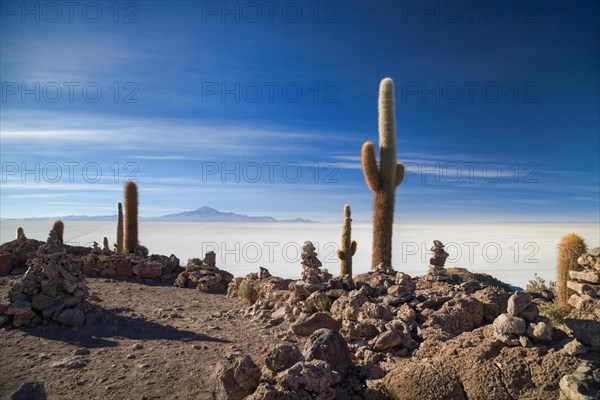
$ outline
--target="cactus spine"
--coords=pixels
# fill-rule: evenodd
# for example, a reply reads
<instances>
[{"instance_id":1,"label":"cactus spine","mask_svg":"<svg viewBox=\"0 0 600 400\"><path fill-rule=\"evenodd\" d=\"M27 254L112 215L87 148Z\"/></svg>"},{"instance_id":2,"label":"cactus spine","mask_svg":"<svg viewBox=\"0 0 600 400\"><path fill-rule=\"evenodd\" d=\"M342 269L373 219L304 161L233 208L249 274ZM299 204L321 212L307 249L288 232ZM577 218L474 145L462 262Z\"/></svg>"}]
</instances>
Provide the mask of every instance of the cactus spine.
<instances>
[{"instance_id":1,"label":"cactus spine","mask_svg":"<svg viewBox=\"0 0 600 400\"><path fill-rule=\"evenodd\" d=\"M63 221L59 219L55 221L52 229L56 232L60 241L60 243L64 243L63 239L64 231L64 225Z\"/></svg>"},{"instance_id":2,"label":"cactus spine","mask_svg":"<svg viewBox=\"0 0 600 400\"><path fill-rule=\"evenodd\" d=\"M139 243L138 236L138 193L137 186L133 181L128 181L125 185L124 191L125 205L125 234L124 245L127 253L134 254Z\"/></svg>"},{"instance_id":3,"label":"cactus spine","mask_svg":"<svg viewBox=\"0 0 600 400\"><path fill-rule=\"evenodd\" d=\"M340 276L347 275L352 276L352 257L356 251L357 245L356 241L351 240L351 210L350 206L346 204L344 207L344 222L342 228L342 247L338 250L337 254L340 261Z\"/></svg>"},{"instance_id":4,"label":"cactus spine","mask_svg":"<svg viewBox=\"0 0 600 400\"><path fill-rule=\"evenodd\" d=\"M578 257L587 251L587 247L584 240L573 232L563 237L559 245L558 250L557 291L557 300L558 304L564 307L570 307L567 301L574 292L570 289L567 288L567 282L569 279L569 271L580 269L577 262Z\"/></svg>"},{"instance_id":5,"label":"cactus spine","mask_svg":"<svg viewBox=\"0 0 600 400\"><path fill-rule=\"evenodd\" d=\"M18 226L16 232L16 239L19 239L20 237L25 235L24 232L24 228L22 226Z\"/></svg>"},{"instance_id":6,"label":"cactus spine","mask_svg":"<svg viewBox=\"0 0 600 400\"><path fill-rule=\"evenodd\" d=\"M123 251L124 236L123 217L123 210L122 203L120 202L119 201L117 205L118 209L117 232L116 235L117 239L116 246L116 252L118 253L122 253Z\"/></svg>"},{"instance_id":7,"label":"cactus spine","mask_svg":"<svg viewBox=\"0 0 600 400\"><path fill-rule=\"evenodd\" d=\"M106 251L110 251L109 242L107 237L105 235L103 238L103 249Z\"/></svg>"},{"instance_id":8,"label":"cactus spine","mask_svg":"<svg viewBox=\"0 0 600 400\"><path fill-rule=\"evenodd\" d=\"M377 165L374 146L372 142L368 141L363 144L361 158L363 171L368 187L374 192L374 199L373 206L374 210L373 233L372 262L372 270L381 263L391 268L393 222L394 214L395 188L401 184L404 178L404 165L397 162L394 91L393 82L389 77L381 81L379 92L379 151L380 155L379 166Z\"/></svg>"}]
</instances>

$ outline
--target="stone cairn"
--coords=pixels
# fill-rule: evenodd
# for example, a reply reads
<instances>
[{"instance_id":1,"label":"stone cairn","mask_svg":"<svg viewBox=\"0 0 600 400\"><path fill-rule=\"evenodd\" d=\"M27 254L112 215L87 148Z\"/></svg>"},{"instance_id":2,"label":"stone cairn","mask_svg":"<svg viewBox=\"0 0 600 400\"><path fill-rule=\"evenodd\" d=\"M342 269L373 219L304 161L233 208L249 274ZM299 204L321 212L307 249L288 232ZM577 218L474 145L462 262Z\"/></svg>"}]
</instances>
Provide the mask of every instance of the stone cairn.
<instances>
[{"instance_id":1,"label":"stone cairn","mask_svg":"<svg viewBox=\"0 0 600 400\"><path fill-rule=\"evenodd\" d=\"M301 262L303 269L300 280L292 282L289 289L296 293L300 299L305 299L316 291L323 291L327 289L327 283L332 279L332 275L325 268L321 268L323 263L317 258L316 248L311 241L306 241L302 247Z\"/></svg>"},{"instance_id":2,"label":"stone cairn","mask_svg":"<svg viewBox=\"0 0 600 400\"><path fill-rule=\"evenodd\" d=\"M567 283L567 287L575 292L569 299L568 302L575 310L579 317L600 321L600 247L592 249L589 253L585 253L580 256L577 261L582 270L580 271L570 271L569 274L570 279Z\"/></svg>"},{"instance_id":3,"label":"stone cairn","mask_svg":"<svg viewBox=\"0 0 600 400\"><path fill-rule=\"evenodd\" d=\"M36 253L37 257L28 261L28 269L20 281L15 284L9 292L10 304L5 313L13 316L13 324L17 327L33 324L48 323L52 321L71 326L80 326L88 319L88 315L94 308L85 300L88 296L87 282L79 269L71 264L70 259L65 250L65 246L61 243L56 232L52 230L46 243L40 246Z\"/></svg>"},{"instance_id":4,"label":"stone cairn","mask_svg":"<svg viewBox=\"0 0 600 400\"><path fill-rule=\"evenodd\" d=\"M216 254L212 251L206 253L203 261L199 264L188 261L184 271L179 274L175 281L175 286L183 288L187 287L191 288L195 288L200 291L210 293L223 293L227 292L229 284L233 279L233 275L226 271L220 269L216 267Z\"/></svg>"},{"instance_id":5,"label":"stone cairn","mask_svg":"<svg viewBox=\"0 0 600 400\"><path fill-rule=\"evenodd\" d=\"M433 252L433 257L430 258L430 264L428 269L428 273L426 279L432 281L445 281L450 279L447 271L444 267L447 257L448 259L449 254L444 250L444 246L442 242L438 240L434 240L433 245L430 250Z\"/></svg>"},{"instance_id":6,"label":"stone cairn","mask_svg":"<svg viewBox=\"0 0 600 400\"><path fill-rule=\"evenodd\" d=\"M500 314L493 322L494 335L496 339L510 346L532 347L531 339L548 342L552 340L553 328L551 323L548 318L539 315L539 310L536 304L532 302L530 294L526 292L515 292L508 300L507 313Z\"/></svg>"}]
</instances>

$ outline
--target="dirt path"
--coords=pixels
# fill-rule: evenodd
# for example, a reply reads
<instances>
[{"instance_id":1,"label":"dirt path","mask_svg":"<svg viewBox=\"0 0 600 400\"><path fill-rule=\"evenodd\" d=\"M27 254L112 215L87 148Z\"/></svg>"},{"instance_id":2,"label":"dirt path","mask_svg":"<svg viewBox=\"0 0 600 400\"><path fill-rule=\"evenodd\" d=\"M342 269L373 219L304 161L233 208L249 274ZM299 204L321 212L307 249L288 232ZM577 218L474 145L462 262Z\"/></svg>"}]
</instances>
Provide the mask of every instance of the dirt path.
<instances>
[{"instance_id":1,"label":"dirt path","mask_svg":"<svg viewBox=\"0 0 600 400\"><path fill-rule=\"evenodd\" d=\"M24 329L0 330L0 398L4 399L24 381L39 380L44 381L49 399L209 399L210 373L218 360L233 347L241 348L262 367L263 353L272 342L268 330L256 323L227 312L240 309L243 305L238 299L226 299L224 295L207 294L194 290L142 283L88 278L91 293L101 299L99 303L105 310L104 323L97 323L90 327L68 328L53 325ZM0 283L0 295L4 304L13 278L1 278ZM53 366L64 358L72 362L71 368ZM72 357L78 348L81 353L90 353Z\"/></svg>"}]
</instances>

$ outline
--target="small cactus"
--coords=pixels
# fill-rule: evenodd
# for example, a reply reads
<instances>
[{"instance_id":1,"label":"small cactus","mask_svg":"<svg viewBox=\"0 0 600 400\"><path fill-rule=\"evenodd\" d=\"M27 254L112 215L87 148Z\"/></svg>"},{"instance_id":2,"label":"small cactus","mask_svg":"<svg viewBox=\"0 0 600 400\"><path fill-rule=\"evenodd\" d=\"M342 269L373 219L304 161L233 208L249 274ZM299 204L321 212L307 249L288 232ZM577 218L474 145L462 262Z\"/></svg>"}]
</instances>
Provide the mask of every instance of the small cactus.
<instances>
[{"instance_id":1,"label":"small cactus","mask_svg":"<svg viewBox=\"0 0 600 400\"><path fill-rule=\"evenodd\" d=\"M567 301L574 292L571 289L567 288L567 282L569 279L569 271L581 269L576 261L581 255L587 251L587 247L584 240L573 232L563 237L558 247L557 294L557 301L560 306L571 308Z\"/></svg>"},{"instance_id":2,"label":"small cactus","mask_svg":"<svg viewBox=\"0 0 600 400\"><path fill-rule=\"evenodd\" d=\"M110 251L109 242L107 237L105 235L103 238L103 250L108 251Z\"/></svg>"},{"instance_id":3,"label":"small cactus","mask_svg":"<svg viewBox=\"0 0 600 400\"><path fill-rule=\"evenodd\" d=\"M25 235L24 230L25 229L21 226L18 226L16 232L16 239L19 239L20 237Z\"/></svg>"},{"instance_id":4,"label":"small cactus","mask_svg":"<svg viewBox=\"0 0 600 400\"><path fill-rule=\"evenodd\" d=\"M377 165L373 143L369 140L363 144L361 158L363 172L368 186L374 192L374 201L373 205L374 211L372 259L372 269L376 268L380 263L384 263L387 267L392 268L392 241L395 193L395 188L403 182L405 170L403 164L397 162L395 115L394 90L393 82L389 77L381 81L379 92L379 151L380 155L379 166Z\"/></svg>"},{"instance_id":5,"label":"small cactus","mask_svg":"<svg viewBox=\"0 0 600 400\"><path fill-rule=\"evenodd\" d=\"M352 257L356 251L357 245L356 241L351 240L351 209L349 205L344 205L344 222L342 228L342 244L341 249L338 250L337 254L340 261L340 276L347 275L352 276Z\"/></svg>"},{"instance_id":6,"label":"small cactus","mask_svg":"<svg viewBox=\"0 0 600 400\"><path fill-rule=\"evenodd\" d=\"M128 181L125 185L124 191L125 205L125 229L124 250L130 254L134 254L139 244L138 233L138 193L137 186L134 182Z\"/></svg>"},{"instance_id":7,"label":"small cactus","mask_svg":"<svg viewBox=\"0 0 600 400\"><path fill-rule=\"evenodd\" d=\"M123 251L124 236L123 217L123 210L122 203L118 202L117 206L118 210L117 231L116 235L117 239L115 252L120 253L124 252Z\"/></svg>"},{"instance_id":8,"label":"small cactus","mask_svg":"<svg viewBox=\"0 0 600 400\"><path fill-rule=\"evenodd\" d=\"M64 224L62 220L59 219L55 221L52 229L57 233L59 239L61 244L64 243L63 237L64 233Z\"/></svg>"}]
</instances>

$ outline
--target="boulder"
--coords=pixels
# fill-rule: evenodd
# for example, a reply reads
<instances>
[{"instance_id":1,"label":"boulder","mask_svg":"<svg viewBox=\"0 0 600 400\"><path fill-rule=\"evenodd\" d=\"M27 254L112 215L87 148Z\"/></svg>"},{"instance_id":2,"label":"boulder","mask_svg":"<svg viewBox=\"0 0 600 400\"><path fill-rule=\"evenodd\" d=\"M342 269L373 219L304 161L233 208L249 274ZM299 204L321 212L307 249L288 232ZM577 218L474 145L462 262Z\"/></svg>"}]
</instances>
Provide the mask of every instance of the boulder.
<instances>
[{"instance_id":1,"label":"boulder","mask_svg":"<svg viewBox=\"0 0 600 400\"><path fill-rule=\"evenodd\" d=\"M304 357L307 361L316 360L322 360L328 363L334 371L340 372L342 378L345 377L351 365L352 355L346 342L342 336L336 331L328 329L319 329L310 335L303 352Z\"/></svg>"},{"instance_id":2,"label":"boulder","mask_svg":"<svg viewBox=\"0 0 600 400\"><path fill-rule=\"evenodd\" d=\"M406 333L396 330L391 330L382 333L372 340L372 344L373 350L379 352L390 350L396 347L407 347L413 343L411 336Z\"/></svg>"},{"instance_id":3,"label":"boulder","mask_svg":"<svg viewBox=\"0 0 600 400\"><path fill-rule=\"evenodd\" d=\"M308 336L317 330L324 328L335 330L339 330L341 327L341 323L333 319L329 314L322 312L317 312L306 319L302 321L295 323L291 325L291 329L294 334L301 336Z\"/></svg>"},{"instance_id":4,"label":"boulder","mask_svg":"<svg viewBox=\"0 0 600 400\"><path fill-rule=\"evenodd\" d=\"M265 358L265 365L270 370L277 373L290 367L300 361L303 361L303 357L299 350L295 345L286 343L280 343L271 349Z\"/></svg>"},{"instance_id":5,"label":"boulder","mask_svg":"<svg viewBox=\"0 0 600 400\"><path fill-rule=\"evenodd\" d=\"M501 314L494 320L493 325L494 330L498 333L504 334L508 334L523 335L526 330L526 325L525 321L522 317L509 315L510 314Z\"/></svg>"},{"instance_id":6,"label":"boulder","mask_svg":"<svg viewBox=\"0 0 600 400\"><path fill-rule=\"evenodd\" d=\"M295 392L303 390L307 391L312 394L318 394L320 399L326 399L333 400L335 397L335 392L331 387L342 381L342 375L338 372L334 371L328 363L322 360L315 359L310 361L299 362L276 377L277 383L283 388Z\"/></svg>"},{"instance_id":7,"label":"boulder","mask_svg":"<svg viewBox=\"0 0 600 400\"><path fill-rule=\"evenodd\" d=\"M213 400L241 400L255 391L259 383L261 375L260 370L250 357L240 352L233 352L217 363L211 379L212 383L211 393Z\"/></svg>"},{"instance_id":8,"label":"boulder","mask_svg":"<svg viewBox=\"0 0 600 400\"><path fill-rule=\"evenodd\" d=\"M507 307L507 311L509 315L516 316L520 315L531 303L531 297L529 293L525 292L515 292L508 300Z\"/></svg>"},{"instance_id":9,"label":"boulder","mask_svg":"<svg viewBox=\"0 0 600 400\"><path fill-rule=\"evenodd\" d=\"M58 321L63 324L71 326L80 326L84 324L85 318L85 314L80 309L76 308L71 308L63 310L58 317Z\"/></svg>"},{"instance_id":10,"label":"boulder","mask_svg":"<svg viewBox=\"0 0 600 400\"><path fill-rule=\"evenodd\" d=\"M552 341L552 336L553 330L551 322L548 320L543 321L529 323L526 332L527 336L533 339L543 341Z\"/></svg>"},{"instance_id":11,"label":"boulder","mask_svg":"<svg viewBox=\"0 0 600 400\"><path fill-rule=\"evenodd\" d=\"M40 381L23 382L20 387L8 397L9 400L46 400L47 398L45 390L44 382Z\"/></svg>"}]
</instances>

